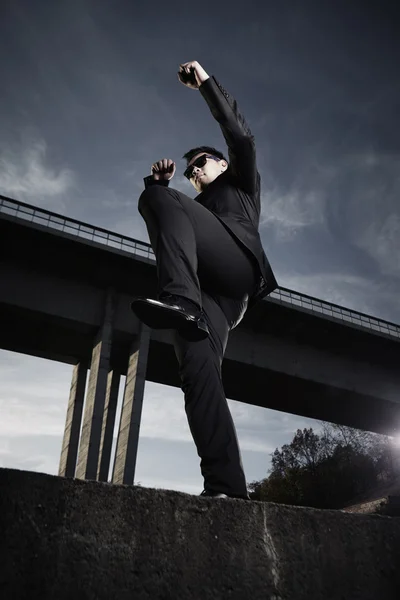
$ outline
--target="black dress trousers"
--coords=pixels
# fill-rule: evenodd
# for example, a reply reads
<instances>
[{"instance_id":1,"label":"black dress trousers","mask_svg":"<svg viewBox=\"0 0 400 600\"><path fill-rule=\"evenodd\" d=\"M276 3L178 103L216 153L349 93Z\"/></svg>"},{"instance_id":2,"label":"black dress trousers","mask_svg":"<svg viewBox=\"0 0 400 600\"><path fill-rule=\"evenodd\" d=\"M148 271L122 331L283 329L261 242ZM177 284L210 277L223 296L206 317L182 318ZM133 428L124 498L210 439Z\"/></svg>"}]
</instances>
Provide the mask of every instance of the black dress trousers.
<instances>
[{"instance_id":1,"label":"black dress trousers","mask_svg":"<svg viewBox=\"0 0 400 600\"><path fill-rule=\"evenodd\" d=\"M175 189L159 185L151 185L140 195L138 209L146 224L151 244L156 257L158 281L158 298L165 293L183 296L202 308L211 334L205 341L188 342L174 330L174 347L179 366L179 372L189 426L201 460L200 464L205 488L233 495L247 495L247 487L235 428L225 396L221 375L221 368L230 330L234 328L244 316L250 296L259 278L258 265L246 248L241 246L214 214L199 203Z\"/></svg>"}]
</instances>

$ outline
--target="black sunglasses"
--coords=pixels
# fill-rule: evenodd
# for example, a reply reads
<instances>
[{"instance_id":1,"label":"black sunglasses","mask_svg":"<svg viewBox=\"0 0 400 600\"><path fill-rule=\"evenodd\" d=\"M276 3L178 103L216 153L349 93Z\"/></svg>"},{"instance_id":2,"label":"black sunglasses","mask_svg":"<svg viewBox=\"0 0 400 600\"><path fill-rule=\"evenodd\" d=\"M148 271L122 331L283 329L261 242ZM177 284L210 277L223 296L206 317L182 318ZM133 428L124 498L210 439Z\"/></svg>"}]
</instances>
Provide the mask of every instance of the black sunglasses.
<instances>
[{"instance_id":1,"label":"black sunglasses","mask_svg":"<svg viewBox=\"0 0 400 600\"><path fill-rule=\"evenodd\" d=\"M195 166L200 168L204 166L206 163L208 158L212 159L216 161L220 161L222 159L206 154L201 156L197 159L189 166L188 166L184 172L184 176L189 180L190 180L193 174L193 170Z\"/></svg>"}]
</instances>

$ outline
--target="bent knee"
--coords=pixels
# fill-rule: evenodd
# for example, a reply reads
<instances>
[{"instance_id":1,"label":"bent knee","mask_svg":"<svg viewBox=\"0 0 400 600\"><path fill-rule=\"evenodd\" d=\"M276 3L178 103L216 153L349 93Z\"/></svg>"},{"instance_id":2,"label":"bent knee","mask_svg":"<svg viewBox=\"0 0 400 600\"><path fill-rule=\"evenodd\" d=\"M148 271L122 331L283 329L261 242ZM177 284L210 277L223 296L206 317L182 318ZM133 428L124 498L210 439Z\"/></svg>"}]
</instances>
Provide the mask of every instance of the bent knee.
<instances>
[{"instance_id":1,"label":"bent knee","mask_svg":"<svg viewBox=\"0 0 400 600\"><path fill-rule=\"evenodd\" d=\"M147 205L148 204L159 201L171 196L171 192L175 192L176 191L172 188L160 185L152 185L145 189L141 194L139 198L139 210L144 201Z\"/></svg>"}]
</instances>

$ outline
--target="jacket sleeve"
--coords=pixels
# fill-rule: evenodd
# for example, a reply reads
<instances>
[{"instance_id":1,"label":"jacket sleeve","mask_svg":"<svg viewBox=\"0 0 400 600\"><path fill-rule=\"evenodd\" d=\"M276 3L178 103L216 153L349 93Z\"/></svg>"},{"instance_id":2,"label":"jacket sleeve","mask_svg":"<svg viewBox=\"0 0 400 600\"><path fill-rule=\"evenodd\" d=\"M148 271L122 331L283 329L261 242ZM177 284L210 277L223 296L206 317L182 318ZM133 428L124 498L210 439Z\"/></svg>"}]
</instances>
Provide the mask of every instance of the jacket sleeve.
<instances>
[{"instance_id":1,"label":"jacket sleeve","mask_svg":"<svg viewBox=\"0 0 400 600\"><path fill-rule=\"evenodd\" d=\"M145 189L152 185L161 185L167 188L169 184L169 180L154 180L152 175L150 175L146 177L145 176L144 181Z\"/></svg>"},{"instance_id":2,"label":"jacket sleeve","mask_svg":"<svg viewBox=\"0 0 400 600\"><path fill-rule=\"evenodd\" d=\"M200 85L199 90L206 101L210 109L212 114L219 124L228 147L229 162L231 171L238 181L239 186L246 192L250 194L255 194L257 190L259 176L256 163L256 151L254 138L244 117L240 113L235 100L218 82L213 75Z\"/></svg>"}]
</instances>

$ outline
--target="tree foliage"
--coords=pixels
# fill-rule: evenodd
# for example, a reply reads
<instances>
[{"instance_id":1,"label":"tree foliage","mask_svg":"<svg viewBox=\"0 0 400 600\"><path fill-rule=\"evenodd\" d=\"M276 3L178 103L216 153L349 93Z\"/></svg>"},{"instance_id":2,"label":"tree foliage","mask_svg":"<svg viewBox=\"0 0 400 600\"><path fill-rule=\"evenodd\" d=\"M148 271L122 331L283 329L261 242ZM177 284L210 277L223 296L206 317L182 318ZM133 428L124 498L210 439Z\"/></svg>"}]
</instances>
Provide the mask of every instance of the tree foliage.
<instances>
[{"instance_id":1,"label":"tree foliage","mask_svg":"<svg viewBox=\"0 0 400 600\"><path fill-rule=\"evenodd\" d=\"M387 437L339 425L323 423L321 432L317 435L312 428L297 430L290 444L286 444L272 453L271 469L268 477L260 481L255 481L249 486L250 496L254 499L303 506L322 508L340 508L378 483L379 479L387 479L391 477L391 470L389 442Z\"/></svg>"}]
</instances>

